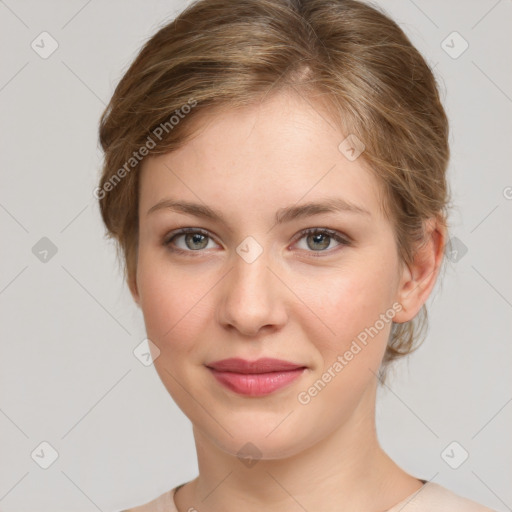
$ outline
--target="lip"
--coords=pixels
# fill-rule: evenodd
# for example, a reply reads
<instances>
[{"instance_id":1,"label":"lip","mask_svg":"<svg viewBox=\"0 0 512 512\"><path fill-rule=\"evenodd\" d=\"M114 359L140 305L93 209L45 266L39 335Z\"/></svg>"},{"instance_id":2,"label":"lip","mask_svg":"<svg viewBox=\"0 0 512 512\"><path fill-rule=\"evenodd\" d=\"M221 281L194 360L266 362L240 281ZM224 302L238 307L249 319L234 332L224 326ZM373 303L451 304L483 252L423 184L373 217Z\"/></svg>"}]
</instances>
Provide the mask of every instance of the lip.
<instances>
[{"instance_id":1,"label":"lip","mask_svg":"<svg viewBox=\"0 0 512 512\"><path fill-rule=\"evenodd\" d=\"M255 361L249 361L238 358L231 358L210 363L206 365L217 381L236 393L248 396L261 396L270 394L286 386L295 380L303 374L306 368L304 365L282 360L270 358L262 358Z\"/></svg>"},{"instance_id":2,"label":"lip","mask_svg":"<svg viewBox=\"0 0 512 512\"><path fill-rule=\"evenodd\" d=\"M240 358L229 358L209 363L205 366L219 371L240 373L247 374L256 374L272 372L287 371L305 367L305 365L295 363L283 360L272 358L261 358L254 361L250 361Z\"/></svg>"}]
</instances>

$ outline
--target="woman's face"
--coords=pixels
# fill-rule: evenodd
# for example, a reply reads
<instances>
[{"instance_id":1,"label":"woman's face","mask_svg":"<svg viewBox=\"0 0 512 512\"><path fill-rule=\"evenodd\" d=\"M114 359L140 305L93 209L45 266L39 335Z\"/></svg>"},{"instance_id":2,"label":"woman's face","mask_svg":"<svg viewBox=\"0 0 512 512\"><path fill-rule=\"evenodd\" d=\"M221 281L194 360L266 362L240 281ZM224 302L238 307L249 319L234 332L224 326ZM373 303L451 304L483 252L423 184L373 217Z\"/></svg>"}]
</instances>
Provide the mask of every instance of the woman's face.
<instances>
[{"instance_id":1,"label":"woman's face","mask_svg":"<svg viewBox=\"0 0 512 512\"><path fill-rule=\"evenodd\" d=\"M143 312L148 338L160 349L154 363L163 384L194 426L224 451L235 455L248 441L256 446L264 459L288 456L306 449L359 415L371 413L373 388L392 324L399 316L398 292L402 279L392 226L382 215L376 180L363 167L362 158L349 159L346 146L338 147L347 136L336 130L325 112L298 97L280 93L263 104L209 117L198 135L175 152L146 159L143 163L139 207L140 231L136 289L131 289ZM255 396L240 393L220 383L206 364L234 357L252 361L265 357L286 360L307 367L293 381L270 393ZM357 208L319 213L321 209L310 208L299 215L285 214L284 209L329 201L350 204ZM151 209L163 200L197 205L218 213L223 220L167 207ZM178 234L182 227L197 230L194 234ZM320 232L300 234L310 227Z\"/></svg>"}]
</instances>

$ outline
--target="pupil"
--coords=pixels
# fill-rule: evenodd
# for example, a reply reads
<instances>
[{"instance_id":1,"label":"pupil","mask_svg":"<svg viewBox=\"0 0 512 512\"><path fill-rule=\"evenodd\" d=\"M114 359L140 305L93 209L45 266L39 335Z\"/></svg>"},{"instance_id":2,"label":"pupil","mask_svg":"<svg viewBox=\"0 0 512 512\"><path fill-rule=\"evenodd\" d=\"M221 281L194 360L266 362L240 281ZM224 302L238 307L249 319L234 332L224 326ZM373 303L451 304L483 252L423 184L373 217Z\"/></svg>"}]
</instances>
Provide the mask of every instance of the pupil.
<instances>
[{"instance_id":1,"label":"pupil","mask_svg":"<svg viewBox=\"0 0 512 512\"><path fill-rule=\"evenodd\" d=\"M329 246L328 240L326 244L326 242L329 238L329 236L325 234L318 234L314 235L311 235L311 236L315 241L315 243L319 242L319 239L324 238L324 242L321 248L324 249Z\"/></svg>"},{"instance_id":2,"label":"pupil","mask_svg":"<svg viewBox=\"0 0 512 512\"><path fill-rule=\"evenodd\" d=\"M206 239L206 236L199 233L195 233L197 234L190 234L187 236L187 240L188 239L192 238L192 244L200 243L202 237ZM192 247L193 250L199 249L205 246L203 243L203 246L199 247Z\"/></svg>"}]
</instances>

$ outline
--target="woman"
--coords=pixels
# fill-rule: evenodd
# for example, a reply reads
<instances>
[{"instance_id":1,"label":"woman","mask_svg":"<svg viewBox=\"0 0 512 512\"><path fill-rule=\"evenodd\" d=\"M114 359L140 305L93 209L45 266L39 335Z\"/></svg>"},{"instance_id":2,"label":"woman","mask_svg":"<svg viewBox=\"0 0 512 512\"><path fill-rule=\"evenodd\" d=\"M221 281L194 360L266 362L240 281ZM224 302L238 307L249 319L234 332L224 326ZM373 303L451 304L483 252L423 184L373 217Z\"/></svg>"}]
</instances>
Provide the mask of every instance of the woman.
<instances>
[{"instance_id":1,"label":"woman","mask_svg":"<svg viewBox=\"0 0 512 512\"><path fill-rule=\"evenodd\" d=\"M448 123L431 70L397 24L373 7L354 0L204 0L194 3L147 42L119 84L101 120L100 139L106 158L97 196L108 233L118 242L130 291L143 312L153 363L166 389L192 423L200 475L132 511L372 511L491 510L404 471L380 448L375 427L375 393L390 363L417 348L426 316L425 303L440 273L447 236L448 189L445 177L449 159Z\"/></svg>"}]
</instances>

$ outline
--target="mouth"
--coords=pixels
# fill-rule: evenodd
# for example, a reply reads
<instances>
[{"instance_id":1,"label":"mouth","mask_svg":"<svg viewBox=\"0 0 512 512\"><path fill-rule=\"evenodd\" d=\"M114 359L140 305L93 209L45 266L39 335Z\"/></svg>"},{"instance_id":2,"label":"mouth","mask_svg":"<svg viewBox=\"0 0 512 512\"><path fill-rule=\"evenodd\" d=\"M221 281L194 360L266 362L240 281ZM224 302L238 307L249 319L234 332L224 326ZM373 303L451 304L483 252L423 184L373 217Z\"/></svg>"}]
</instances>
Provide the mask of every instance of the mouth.
<instances>
[{"instance_id":1,"label":"mouth","mask_svg":"<svg viewBox=\"0 0 512 512\"><path fill-rule=\"evenodd\" d=\"M262 396L270 394L288 385L300 377L307 368L306 366L287 361L270 358L264 358L253 361L249 361L238 358L231 358L218 361L205 365L219 383L236 393L247 396Z\"/></svg>"}]
</instances>

